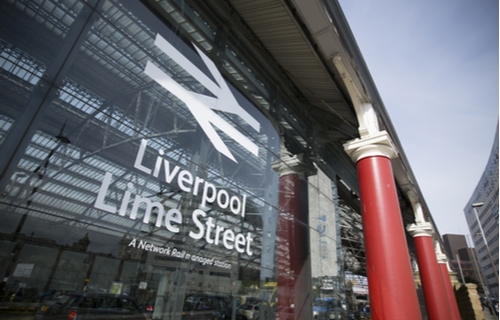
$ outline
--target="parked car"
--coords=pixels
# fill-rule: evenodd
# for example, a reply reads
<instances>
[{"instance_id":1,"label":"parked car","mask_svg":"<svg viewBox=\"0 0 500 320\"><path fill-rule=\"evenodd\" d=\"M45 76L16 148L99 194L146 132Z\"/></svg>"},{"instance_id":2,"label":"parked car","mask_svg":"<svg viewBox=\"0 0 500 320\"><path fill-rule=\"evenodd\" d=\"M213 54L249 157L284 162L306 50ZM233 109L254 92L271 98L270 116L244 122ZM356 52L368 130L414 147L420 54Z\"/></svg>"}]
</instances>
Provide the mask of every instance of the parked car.
<instances>
[{"instance_id":1,"label":"parked car","mask_svg":"<svg viewBox=\"0 0 500 320\"><path fill-rule=\"evenodd\" d=\"M55 301L47 301L42 303L35 314L35 319L55 319L74 320L81 319L96 320L100 319L141 320L149 320L148 316L142 312L135 302L129 296L110 294L98 294L76 293L62 295Z\"/></svg>"},{"instance_id":2,"label":"parked car","mask_svg":"<svg viewBox=\"0 0 500 320\"><path fill-rule=\"evenodd\" d=\"M186 296L183 309L183 319L188 319L192 320L199 319L215 319L215 316L223 310L227 308L230 303L229 299L225 297L213 295L205 294L195 294Z\"/></svg>"},{"instance_id":3,"label":"parked car","mask_svg":"<svg viewBox=\"0 0 500 320\"><path fill-rule=\"evenodd\" d=\"M256 319L256 315L258 314L259 310L259 303L246 303L239 307L239 309L244 316L249 320L253 320Z\"/></svg>"}]
</instances>

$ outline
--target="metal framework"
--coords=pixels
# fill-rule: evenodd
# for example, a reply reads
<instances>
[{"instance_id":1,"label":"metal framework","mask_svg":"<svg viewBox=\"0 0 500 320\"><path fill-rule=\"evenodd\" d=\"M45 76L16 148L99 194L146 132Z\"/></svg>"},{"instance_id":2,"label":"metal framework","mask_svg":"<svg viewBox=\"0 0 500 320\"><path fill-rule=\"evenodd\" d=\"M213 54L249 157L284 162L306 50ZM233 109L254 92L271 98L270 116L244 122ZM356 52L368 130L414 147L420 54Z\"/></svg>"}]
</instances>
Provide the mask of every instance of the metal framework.
<instances>
[{"instance_id":1,"label":"metal framework","mask_svg":"<svg viewBox=\"0 0 500 320\"><path fill-rule=\"evenodd\" d=\"M104 172L112 172L116 179L111 187L114 191L114 203L119 204L119 196L126 187L125 181L134 181L141 194L172 208L186 201L179 190L168 189L160 183L151 183L127 168L122 159L133 155L141 138L154 138L155 149L163 149L168 157L177 164L190 167L185 156L188 151L180 147L193 140L195 123L188 111L176 97L144 79L143 63L146 59L166 61L150 39L155 36L139 19L120 6L103 7L102 18L92 26L79 52L71 53L80 55L69 77L67 72L61 87L52 88L55 95L44 103L44 131L36 131L7 188L9 194L5 201L16 214L25 214L25 206L29 206L32 218L52 219L55 224L92 230L119 236L137 230L170 239L171 234L150 225L147 229L138 222L119 216L95 210L92 206ZM280 119L276 125L282 131L291 149L302 151L310 147L318 152L315 159L331 177L335 172L327 169L328 157L337 150L331 146L321 153L319 143L308 138L308 133L316 124L303 106L307 100L299 91L289 74L276 80L283 84L283 90L294 91L299 101L290 101L280 98L276 89L267 85L276 79L260 79L248 66L272 67L278 74L284 67L272 62L256 61L255 56L232 44L237 40L222 29L215 31L211 26L215 21L205 21L200 14L187 14L179 8L178 0L160 2L154 6L164 18L176 23L190 34L190 39L214 58L217 54L214 49L225 50L223 67L235 86L252 92L249 97L263 112L271 113ZM25 50L15 49L3 40L0 44L0 84L28 99L48 69L50 51L39 57L25 45ZM23 11L28 18L24 21L29 29L43 28L51 32L51 38L45 40L57 43L74 40L68 38L71 28L84 6L83 1L42 1L12 0L13 8ZM344 268L355 274L365 275L366 271L360 214L341 198L339 207ZM13 117L1 116L0 121L0 137L4 137L15 123L18 110L23 110L24 101L3 101L1 106ZM246 170L254 180L246 191L261 194L267 181L260 170L265 162L261 159L237 170ZM170 60L167 73L194 92L202 92L202 86ZM101 70L86 70L90 65L102 65L102 75L112 88L120 88L122 94L112 97L102 88L96 87L86 75L90 72L97 73ZM198 168L202 174L220 185L237 186L242 183L235 177L211 171L213 167L223 167L208 163L205 168ZM243 224L245 228L262 233L262 220L252 216L243 221L225 217L220 212L219 217L227 227ZM352 120L337 126L328 135L340 141L353 137ZM55 127L52 123L67 123L79 128L79 132L71 132L71 142L64 127ZM154 131L156 118L168 118L172 122L160 124L170 130ZM247 151L234 144L233 150L238 149L237 158L246 159ZM213 162L224 161L208 149L206 158ZM243 41L252 44L254 50L262 50L257 39ZM93 140L80 141L84 132L93 132ZM316 114L324 114L325 104L309 111ZM246 265L260 266L260 261L249 260ZM63 206L72 209L62 212L56 208ZM266 135L260 135L257 139L266 143ZM343 101L340 93L339 101L330 103L334 106ZM333 122L339 124L339 116L337 112ZM270 100L278 101L275 107L271 107ZM227 253L220 251L219 256L226 258ZM206 13L216 9L204 7ZM255 203L256 207L270 204ZM23 48L23 44L16 44L16 48ZM85 149L77 146L85 143ZM107 69L114 71L112 77Z\"/></svg>"}]
</instances>

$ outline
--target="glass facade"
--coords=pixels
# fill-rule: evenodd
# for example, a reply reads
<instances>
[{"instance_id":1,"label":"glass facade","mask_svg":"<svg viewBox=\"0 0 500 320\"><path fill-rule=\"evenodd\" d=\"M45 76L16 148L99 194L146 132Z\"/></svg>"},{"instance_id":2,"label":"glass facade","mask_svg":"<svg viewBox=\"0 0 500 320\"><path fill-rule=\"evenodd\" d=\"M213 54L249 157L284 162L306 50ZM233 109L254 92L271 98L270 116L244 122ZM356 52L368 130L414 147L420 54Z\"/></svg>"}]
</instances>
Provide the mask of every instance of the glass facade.
<instances>
[{"instance_id":1,"label":"glass facade","mask_svg":"<svg viewBox=\"0 0 500 320\"><path fill-rule=\"evenodd\" d=\"M478 184L475 189L464 210L465 215L475 249L476 249L478 262L485 280L484 285L488 287L488 290L491 296L498 298L498 291L499 287L498 280L499 260L499 221L498 217L499 205L499 185L498 181L499 173L499 166L498 162L499 150L498 140L499 142L498 122L496 130L493 146L485 169Z\"/></svg>"},{"instance_id":2,"label":"glass facade","mask_svg":"<svg viewBox=\"0 0 500 320\"><path fill-rule=\"evenodd\" d=\"M221 319L275 319L279 297L288 297L288 309L282 313L297 314L298 305L322 306L306 309L309 316L338 317L346 314L339 220L340 211L336 180L315 167L305 170L308 177L300 179L304 185L288 195L300 202L300 216L293 215L281 197L286 191L285 174L275 166L289 167L280 148L282 119L286 118L297 128L305 119L273 116L274 104L286 105L286 98L272 100L266 73L230 38L237 37L181 1L150 1L7 0L0 3L0 160L1 180L0 267L3 277L0 290L1 312L39 318L86 318ZM285 294L277 289L284 280L292 291ZM306 131L296 130L297 146L305 141L299 137ZM298 272L296 257L305 268ZM298 281L303 292L293 292ZM299 176L298 168L288 167ZM284 227L290 220L295 227Z\"/></svg>"}]
</instances>

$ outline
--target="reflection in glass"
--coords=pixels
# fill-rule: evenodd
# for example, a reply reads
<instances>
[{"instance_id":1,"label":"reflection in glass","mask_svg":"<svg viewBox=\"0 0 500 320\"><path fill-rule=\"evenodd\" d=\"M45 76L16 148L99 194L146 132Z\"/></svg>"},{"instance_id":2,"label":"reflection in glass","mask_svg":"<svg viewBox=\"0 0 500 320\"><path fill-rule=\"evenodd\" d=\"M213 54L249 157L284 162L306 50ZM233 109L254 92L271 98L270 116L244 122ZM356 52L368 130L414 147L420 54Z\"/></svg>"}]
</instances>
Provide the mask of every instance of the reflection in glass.
<instances>
[{"instance_id":1,"label":"reflection in glass","mask_svg":"<svg viewBox=\"0 0 500 320\"><path fill-rule=\"evenodd\" d=\"M156 34L160 33L200 67L203 63L189 44L182 42L139 3L106 1L85 38L72 65L64 71L64 81L43 86L52 93L35 106L40 113L25 150L12 151L19 160L9 164L14 173L2 180L4 188L1 200L2 220L0 231L2 269L5 281L1 285L1 301L11 303L34 303L30 312L45 315L53 312L70 316L123 303L155 318L179 317L183 314L202 316L233 313L249 297L258 297L261 285L275 280L275 238L267 235L276 233L277 177L268 164L275 160L278 137L268 120L240 93L229 87L240 105L259 121L262 128L258 133L236 116L217 112L221 118L249 136L258 146L258 156L251 154L222 132L217 131L235 156L237 163L219 154L182 101L144 74L144 63L152 61L187 90L201 94L209 94L202 84L153 44ZM16 101L0 117L1 139L6 139L40 80L57 44L53 48L32 46L28 46L1 33L2 52L1 71L2 98ZM83 8L78 1L52 2L30 2L24 10L16 1L2 15L12 14L29 24L43 39L60 39L49 43L59 43ZM12 21L8 27L31 32ZM30 16L29 8L36 8L36 14ZM110 301L109 294L122 298ZM134 302L123 301L125 295Z\"/></svg>"}]
</instances>

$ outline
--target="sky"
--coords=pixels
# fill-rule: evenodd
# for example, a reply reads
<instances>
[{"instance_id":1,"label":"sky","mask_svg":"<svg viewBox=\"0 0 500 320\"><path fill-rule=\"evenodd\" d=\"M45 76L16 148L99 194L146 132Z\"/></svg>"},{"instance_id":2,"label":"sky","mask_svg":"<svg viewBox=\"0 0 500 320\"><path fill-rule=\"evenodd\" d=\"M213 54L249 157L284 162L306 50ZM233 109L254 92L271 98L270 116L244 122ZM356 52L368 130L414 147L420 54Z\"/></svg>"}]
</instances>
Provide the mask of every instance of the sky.
<instances>
[{"instance_id":1,"label":"sky","mask_svg":"<svg viewBox=\"0 0 500 320\"><path fill-rule=\"evenodd\" d=\"M499 0L338 0L394 126L427 205L441 235L449 233L458 234L469 234L464 214L464 209L476 187L486 166L493 145L499 114Z\"/></svg>"}]
</instances>

